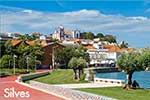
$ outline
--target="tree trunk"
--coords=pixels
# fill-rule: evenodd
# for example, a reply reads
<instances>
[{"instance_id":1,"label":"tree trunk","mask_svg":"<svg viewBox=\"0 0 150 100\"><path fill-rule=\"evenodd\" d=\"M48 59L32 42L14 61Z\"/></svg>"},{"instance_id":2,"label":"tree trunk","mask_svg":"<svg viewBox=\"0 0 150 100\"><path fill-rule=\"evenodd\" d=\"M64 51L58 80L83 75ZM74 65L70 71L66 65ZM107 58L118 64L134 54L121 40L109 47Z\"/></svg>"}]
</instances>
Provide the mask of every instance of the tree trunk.
<instances>
[{"instance_id":1,"label":"tree trunk","mask_svg":"<svg viewBox=\"0 0 150 100\"><path fill-rule=\"evenodd\" d=\"M84 72L83 67L81 70L81 74L85 73Z\"/></svg>"},{"instance_id":2,"label":"tree trunk","mask_svg":"<svg viewBox=\"0 0 150 100\"><path fill-rule=\"evenodd\" d=\"M132 78L133 72L129 72L129 74L128 72L126 76L127 78L127 83L128 85L132 85Z\"/></svg>"},{"instance_id":3,"label":"tree trunk","mask_svg":"<svg viewBox=\"0 0 150 100\"><path fill-rule=\"evenodd\" d=\"M73 68L74 74L74 76L75 74L74 79L78 79L77 73L77 69L75 68Z\"/></svg>"},{"instance_id":4,"label":"tree trunk","mask_svg":"<svg viewBox=\"0 0 150 100\"><path fill-rule=\"evenodd\" d=\"M79 68L79 80L81 77L81 70Z\"/></svg>"},{"instance_id":5,"label":"tree trunk","mask_svg":"<svg viewBox=\"0 0 150 100\"><path fill-rule=\"evenodd\" d=\"M126 89L130 89L132 86L132 78L133 72L128 72L126 75L127 81L125 86L123 87Z\"/></svg>"}]
</instances>

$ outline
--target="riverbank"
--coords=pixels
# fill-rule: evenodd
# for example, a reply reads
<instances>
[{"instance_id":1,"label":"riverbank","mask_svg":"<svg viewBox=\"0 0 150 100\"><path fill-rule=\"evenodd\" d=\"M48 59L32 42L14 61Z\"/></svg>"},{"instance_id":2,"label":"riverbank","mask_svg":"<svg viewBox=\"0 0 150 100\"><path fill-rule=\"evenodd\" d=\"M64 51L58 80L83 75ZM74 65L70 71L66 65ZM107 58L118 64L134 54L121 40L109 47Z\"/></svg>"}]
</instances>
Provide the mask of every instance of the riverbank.
<instances>
[{"instance_id":1,"label":"riverbank","mask_svg":"<svg viewBox=\"0 0 150 100\"><path fill-rule=\"evenodd\" d=\"M120 87L105 87L103 88L88 88L76 89L78 90L91 93L99 95L101 95L114 98L121 100L149 100L150 96L150 88L149 90L147 89L143 90L145 89L128 90L123 89Z\"/></svg>"}]
</instances>

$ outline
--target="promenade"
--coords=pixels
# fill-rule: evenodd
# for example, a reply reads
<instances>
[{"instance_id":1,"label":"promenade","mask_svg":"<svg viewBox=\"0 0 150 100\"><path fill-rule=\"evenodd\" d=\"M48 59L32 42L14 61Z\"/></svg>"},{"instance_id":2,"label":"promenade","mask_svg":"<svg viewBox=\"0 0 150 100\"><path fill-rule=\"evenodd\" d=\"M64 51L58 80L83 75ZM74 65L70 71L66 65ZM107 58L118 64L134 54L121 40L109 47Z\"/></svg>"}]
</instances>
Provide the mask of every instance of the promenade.
<instances>
[{"instance_id":1,"label":"promenade","mask_svg":"<svg viewBox=\"0 0 150 100\"><path fill-rule=\"evenodd\" d=\"M57 86L65 88L73 88L71 89L76 88L94 88L107 87L111 87L122 86L119 84L105 83L83 83L81 84L61 84L51 85L53 86Z\"/></svg>"},{"instance_id":2,"label":"promenade","mask_svg":"<svg viewBox=\"0 0 150 100\"><path fill-rule=\"evenodd\" d=\"M76 90L71 90L74 88L89 88L106 87L111 87L115 85L109 84L103 83L99 84L95 83L91 83L75 84L64 84L50 85L38 82L32 81L30 81L30 84L28 84L21 82L18 81L18 77L21 77L19 76L10 76L8 77L0 78L0 100L42 100L40 99L45 100L115 100L115 99L103 96L101 96L89 93L83 92ZM11 90L7 91L7 92L11 92L11 96L17 95L16 94L12 92L14 92L18 93L20 91L24 91L24 92L28 91L30 96L28 97L24 97L22 98L21 96L15 97L6 97L3 95L7 95L5 94L7 93L3 91L7 88L10 89L14 88L13 89L15 90ZM36 74L35 72L34 74Z\"/></svg>"},{"instance_id":3,"label":"promenade","mask_svg":"<svg viewBox=\"0 0 150 100\"><path fill-rule=\"evenodd\" d=\"M32 81L30 82L30 86L31 86L37 89L47 92L51 93L55 95L61 96L62 97L66 99L64 100L116 100L116 99L104 96L94 94L80 91L76 90L68 89L70 88L65 88L61 86L56 86L43 83L34 81Z\"/></svg>"},{"instance_id":4,"label":"promenade","mask_svg":"<svg viewBox=\"0 0 150 100\"><path fill-rule=\"evenodd\" d=\"M53 95L51 94L46 93L32 88L21 85L15 82L15 81L17 78L17 76L8 76L10 77L0 78L0 100L65 100L61 98ZM13 98L14 97L9 98L11 97L8 98L4 97L4 89L5 89L7 88L14 88L16 92L17 91L29 91L30 97L28 98L15 97Z\"/></svg>"}]
</instances>

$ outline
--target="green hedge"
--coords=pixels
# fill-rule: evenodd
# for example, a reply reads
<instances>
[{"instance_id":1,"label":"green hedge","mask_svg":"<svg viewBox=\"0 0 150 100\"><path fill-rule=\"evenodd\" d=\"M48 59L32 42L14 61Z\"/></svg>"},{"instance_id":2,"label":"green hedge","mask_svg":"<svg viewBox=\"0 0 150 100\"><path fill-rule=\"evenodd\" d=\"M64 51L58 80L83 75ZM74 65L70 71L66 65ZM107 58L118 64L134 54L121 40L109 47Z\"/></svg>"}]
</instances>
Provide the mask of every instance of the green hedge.
<instances>
[{"instance_id":1,"label":"green hedge","mask_svg":"<svg viewBox=\"0 0 150 100\"><path fill-rule=\"evenodd\" d=\"M11 75L9 73L5 72L0 72L0 77L5 77Z\"/></svg>"},{"instance_id":2,"label":"green hedge","mask_svg":"<svg viewBox=\"0 0 150 100\"><path fill-rule=\"evenodd\" d=\"M42 73L37 73L23 76L21 76L21 79L23 82L36 78L47 75L50 73L48 72L40 72Z\"/></svg>"},{"instance_id":3,"label":"green hedge","mask_svg":"<svg viewBox=\"0 0 150 100\"><path fill-rule=\"evenodd\" d=\"M5 76L14 75L14 69L13 68L9 69L11 68L1 68L0 71L2 74L0 75L4 75L4 73L8 75ZM20 69L16 68L15 71L15 75L20 74L25 74L29 73L29 72L33 72L35 71L30 69L29 71L28 73L27 70L25 69Z\"/></svg>"}]
</instances>

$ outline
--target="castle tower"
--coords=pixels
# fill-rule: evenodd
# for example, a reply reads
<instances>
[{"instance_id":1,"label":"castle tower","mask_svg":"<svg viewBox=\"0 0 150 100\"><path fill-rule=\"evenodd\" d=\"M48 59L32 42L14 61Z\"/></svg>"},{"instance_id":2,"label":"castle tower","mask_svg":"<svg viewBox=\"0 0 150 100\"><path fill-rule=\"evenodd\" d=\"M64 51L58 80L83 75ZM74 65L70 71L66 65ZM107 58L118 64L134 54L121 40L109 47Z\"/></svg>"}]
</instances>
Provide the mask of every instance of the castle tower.
<instances>
[{"instance_id":1,"label":"castle tower","mask_svg":"<svg viewBox=\"0 0 150 100\"><path fill-rule=\"evenodd\" d=\"M58 28L59 39L62 40L64 39L64 28L61 24Z\"/></svg>"}]
</instances>

